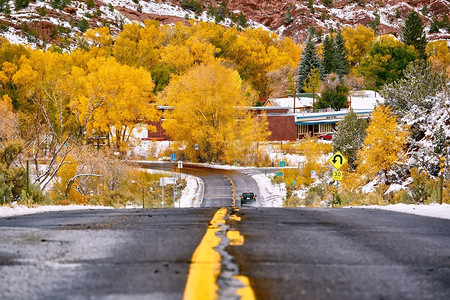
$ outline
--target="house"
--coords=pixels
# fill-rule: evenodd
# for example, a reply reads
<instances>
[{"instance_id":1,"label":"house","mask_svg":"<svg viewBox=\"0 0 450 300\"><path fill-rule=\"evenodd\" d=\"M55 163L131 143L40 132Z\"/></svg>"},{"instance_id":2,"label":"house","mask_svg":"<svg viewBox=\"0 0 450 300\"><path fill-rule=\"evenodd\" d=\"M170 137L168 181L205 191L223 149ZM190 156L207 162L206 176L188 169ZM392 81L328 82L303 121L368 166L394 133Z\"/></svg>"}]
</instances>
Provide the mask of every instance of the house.
<instances>
[{"instance_id":1,"label":"house","mask_svg":"<svg viewBox=\"0 0 450 300\"><path fill-rule=\"evenodd\" d=\"M315 136L334 131L338 122L342 120L349 111L349 107L336 111L330 108L318 110L313 110L313 104L314 100L311 94L303 94L299 97L277 98L268 99L261 107L244 108L257 115L265 115L268 122L268 129L271 133L269 141L292 141L302 139L307 135ZM349 94L348 104L359 117L369 119L377 103L383 103L384 99L378 94L373 91L360 91ZM150 124L156 127L156 132L148 132L146 137L141 140L153 141L170 140L162 127L164 120L162 117L159 122L155 122ZM162 106L157 108L163 112L174 107Z\"/></svg>"},{"instance_id":2,"label":"house","mask_svg":"<svg viewBox=\"0 0 450 300\"><path fill-rule=\"evenodd\" d=\"M272 133L269 139L272 141L291 140L301 139L308 135L314 136L335 131L337 123L343 119L351 107L356 114L361 118L368 119L371 115L376 104L385 102L380 95L373 91L356 91L349 94L348 105L350 107L336 111L330 108L313 111L313 104L314 100L311 94L304 94L294 99L293 97L268 99L260 111L265 111L269 125L269 129Z\"/></svg>"}]
</instances>

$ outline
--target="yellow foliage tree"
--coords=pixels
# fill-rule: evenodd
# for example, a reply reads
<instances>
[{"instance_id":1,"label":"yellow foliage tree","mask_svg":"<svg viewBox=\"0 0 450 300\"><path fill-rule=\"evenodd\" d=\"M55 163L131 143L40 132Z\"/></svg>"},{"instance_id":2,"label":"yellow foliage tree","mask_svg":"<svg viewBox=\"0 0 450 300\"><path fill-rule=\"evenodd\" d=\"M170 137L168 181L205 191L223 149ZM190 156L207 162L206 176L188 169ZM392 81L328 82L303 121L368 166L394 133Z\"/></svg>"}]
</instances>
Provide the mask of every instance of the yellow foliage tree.
<instances>
[{"instance_id":1,"label":"yellow foliage tree","mask_svg":"<svg viewBox=\"0 0 450 300\"><path fill-rule=\"evenodd\" d=\"M166 116L163 126L172 139L183 142L186 146L186 156L195 161L232 162L239 157L237 153L259 140L264 141L268 136L267 125L262 118L260 122L254 122L254 118L250 115L247 109L251 104L251 99L247 96L238 73L221 65L216 62L199 66L190 70L184 75L174 78L166 90L160 102L175 107ZM199 145L199 150L195 150L195 144Z\"/></svg>"},{"instance_id":2,"label":"yellow foliage tree","mask_svg":"<svg viewBox=\"0 0 450 300\"><path fill-rule=\"evenodd\" d=\"M308 93L312 93L313 95L313 104L316 97L316 94L319 90L321 86L320 71L319 69L315 68L314 67L308 75L307 79L304 80L303 85L303 90Z\"/></svg>"},{"instance_id":3,"label":"yellow foliage tree","mask_svg":"<svg viewBox=\"0 0 450 300\"><path fill-rule=\"evenodd\" d=\"M381 105L376 107L372 115L371 122L367 130L367 135L361 150L357 154L357 172L366 176L369 180L374 178L381 171L386 172L394 165L400 162L404 159L405 144L409 135L409 129L406 125L401 126L396 122L396 117L388 106Z\"/></svg>"},{"instance_id":4,"label":"yellow foliage tree","mask_svg":"<svg viewBox=\"0 0 450 300\"><path fill-rule=\"evenodd\" d=\"M113 54L116 59L120 63L135 67L143 67L149 70L159 62L160 58L160 51L165 35L163 31L161 30L159 22L149 20L144 22L145 26L141 27L137 22L125 25L123 30L114 42L113 50Z\"/></svg>"},{"instance_id":5,"label":"yellow foliage tree","mask_svg":"<svg viewBox=\"0 0 450 300\"><path fill-rule=\"evenodd\" d=\"M375 38L375 31L362 25L359 25L355 28L347 27L342 31L342 35L345 41L345 46L348 52L348 60L354 65L359 63L363 57L367 54L369 50L371 45Z\"/></svg>"},{"instance_id":6,"label":"yellow foliage tree","mask_svg":"<svg viewBox=\"0 0 450 300\"><path fill-rule=\"evenodd\" d=\"M450 51L446 41L444 40L438 40L436 41L432 41L428 43L426 48L426 52L429 56L429 59L435 67L442 69L447 70L447 75L450 76Z\"/></svg>"},{"instance_id":7,"label":"yellow foliage tree","mask_svg":"<svg viewBox=\"0 0 450 300\"><path fill-rule=\"evenodd\" d=\"M0 99L0 117L1 121L0 132L0 147L2 147L4 141L12 140L14 137L18 136L18 124L17 115L14 113L11 98L7 95L3 95Z\"/></svg>"},{"instance_id":8,"label":"yellow foliage tree","mask_svg":"<svg viewBox=\"0 0 450 300\"><path fill-rule=\"evenodd\" d=\"M126 149L133 129L138 124L158 120L158 113L154 103L155 97L152 92L154 86L150 73L142 68L136 68L120 64L113 58L97 58L89 61L86 71L75 66L72 70L70 78L72 85L71 109L76 114L81 129L89 134L109 133L116 145L121 151Z\"/></svg>"},{"instance_id":9,"label":"yellow foliage tree","mask_svg":"<svg viewBox=\"0 0 450 300\"><path fill-rule=\"evenodd\" d=\"M59 169L57 175L57 179L50 192L52 198L57 199L59 203L63 204L67 204L71 202L80 203L82 198L80 194L76 192L75 188L77 184L77 180L73 181L75 177L77 172L78 164L76 160L70 155L68 155Z\"/></svg>"},{"instance_id":10,"label":"yellow foliage tree","mask_svg":"<svg viewBox=\"0 0 450 300\"><path fill-rule=\"evenodd\" d=\"M218 50L211 44L207 42L201 42L198 38L194 37L190 37L180 45L171 44L164 48L161 54L162 62L166 63L170 66L172 66L176 69L178 74L183 73L193 66L198 65L204 63L209 63L216 59L214 56Z\"/></svg>"},{"instance_id":11,"label":"yellow foliage tree","mask_svg":"<svg viewBox=\"0 0 450 300\"><path fill-rule=\"evenodd\" d=\"M301 177L300 184L304 184L309 185L317 179L311 178L311 171L315 171L318 177L323 175L323 172L326 170L324 165L320 158L322 154L322 148L321 144L314 139L309 136L308 135L306 141L302 144L300 149L302 153L305 157L305 161L303 167L300 172Z\"/></svg>"}]
</instances>

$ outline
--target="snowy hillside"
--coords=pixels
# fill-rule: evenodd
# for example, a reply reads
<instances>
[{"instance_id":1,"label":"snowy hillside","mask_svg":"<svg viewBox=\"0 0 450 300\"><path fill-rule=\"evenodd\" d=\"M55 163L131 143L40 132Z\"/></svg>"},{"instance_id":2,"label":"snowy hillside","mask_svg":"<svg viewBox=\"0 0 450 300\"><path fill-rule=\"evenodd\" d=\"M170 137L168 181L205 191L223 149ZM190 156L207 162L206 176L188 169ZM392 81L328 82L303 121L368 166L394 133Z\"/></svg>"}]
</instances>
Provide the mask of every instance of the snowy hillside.
<instances>
[{"instance_id":1,"label":"snowy hillside","mask_svg":"<svg viewBox=\"0 0 450 300\"><path fill-rule=\"evenodd\" d=\"M87 0L83 1L73 0L49 0L30 2L26 0L5 0L0 6L0 34L12 42L29 44L35 47L45 47L51 43L68 49L75 44L78 35L89 28L108 26L115 35L124 25L134 21L142 22L148 19L157 20L164 24L180 22L187 24L190 19L219 23L225 26L239 26L262 27L301 42L305 40L309 27L313 26L317 33L326 33L330 30L345 26L353 27L360 24L376 29L378 34L391 34L398 35L406 15L413 10L420 14L426 26L429 40L444 39L450 40L449 29L442 28L430 34L430 25L433 19L441 19L450 13L450 3L445 0L404 2L400 1L366 1L332 1L316 0L311 2L279 0L265 2L250 0L204 1L118 0ZM332 3L327 6L323 3Z\"/></svg>"}]
</instances>

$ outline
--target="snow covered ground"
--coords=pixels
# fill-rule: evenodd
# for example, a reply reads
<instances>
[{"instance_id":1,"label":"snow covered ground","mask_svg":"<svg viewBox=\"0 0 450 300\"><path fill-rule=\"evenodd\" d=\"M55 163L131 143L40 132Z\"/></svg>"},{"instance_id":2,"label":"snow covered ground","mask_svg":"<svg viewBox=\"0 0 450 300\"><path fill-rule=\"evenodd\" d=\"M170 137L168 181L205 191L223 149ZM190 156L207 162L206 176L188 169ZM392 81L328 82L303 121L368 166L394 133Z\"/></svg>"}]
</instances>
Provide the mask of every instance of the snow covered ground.
<instances>
[{"instance_id":1,"label":"snow covered ground","mask_svg":"<svg viewBox=\"0 0 450 300\"><path fill-rule=\"evenodd\" d=\"M98 206L80 205L74 205L60 206L54 205L35 207L29 207L21 205L14 204L11 206L0 206L0 217L9 217L13 216L33 214L38 213L42 213L56 211L84 210L99 209L113 209L113 207Z\"/></svg>"},{"instance_id":2,"label":"snow covered ground","mask_svg":"<svg viewBox=\"0 0 450 300\"><path fill-rule=\"evenodd\" d=\"M285 183L273 185L271 182L271 178L263 174L259 174L251 176L255 179L256 183L257 182L260 193L257 200L259 205L263 207L282 207L284 200L286 197L286 190Z\"/></svg>"},{"instance_id":3,"label":"snow covered ground","mask_svg":"<svg viewBox=\"0 0 450 300\"><path fill-rule=\"evenodd\" d=\"M395 204L393 205L381 206L373 205L369 206L353 207L347 207L349 208L353 208L376 209L380 209L413 214L431 217L450 219L450 204L441 204L443 205L437 204L424 205L402 204Z\"/></svg>"},{"instance_id":4,"label":"snow covered ground","mask_svg":"<svg viewBox=\"0 0 450 300\"><path fill-rule=\"evenodd\" d=\"M178 203L180 207L200 207L204 192L204 184L202 180L198 177L189 175L186 180L186 187L182 190L182 195Z\"/></svg>"}]
</instances>

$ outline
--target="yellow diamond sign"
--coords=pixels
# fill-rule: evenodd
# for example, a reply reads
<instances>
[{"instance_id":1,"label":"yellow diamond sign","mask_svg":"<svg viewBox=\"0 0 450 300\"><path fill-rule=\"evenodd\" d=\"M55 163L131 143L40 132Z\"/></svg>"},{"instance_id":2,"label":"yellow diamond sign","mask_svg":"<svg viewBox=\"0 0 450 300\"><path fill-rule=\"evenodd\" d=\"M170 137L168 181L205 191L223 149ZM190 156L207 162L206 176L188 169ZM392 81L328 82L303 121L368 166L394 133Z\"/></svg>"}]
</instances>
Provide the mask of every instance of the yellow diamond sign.
<instances>
[{"instance_id":1,"label":"yellow diamond sign","mask_svg":"<svg viewBox=\"0 0 450 300\"><path fill-rule=\"evenodd\" d=\"M337 170L343 166L347 160L342 154L341 152L337 151L338 152L334 153L332 157L328 160Z\"/></svg>"}]
</instances>

